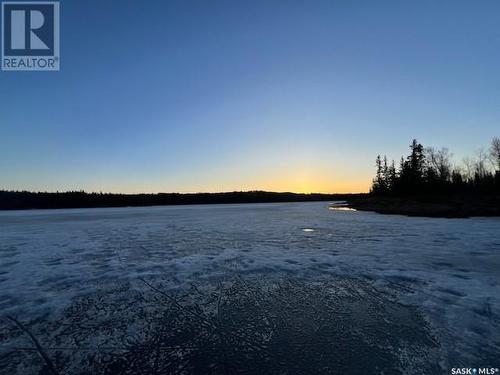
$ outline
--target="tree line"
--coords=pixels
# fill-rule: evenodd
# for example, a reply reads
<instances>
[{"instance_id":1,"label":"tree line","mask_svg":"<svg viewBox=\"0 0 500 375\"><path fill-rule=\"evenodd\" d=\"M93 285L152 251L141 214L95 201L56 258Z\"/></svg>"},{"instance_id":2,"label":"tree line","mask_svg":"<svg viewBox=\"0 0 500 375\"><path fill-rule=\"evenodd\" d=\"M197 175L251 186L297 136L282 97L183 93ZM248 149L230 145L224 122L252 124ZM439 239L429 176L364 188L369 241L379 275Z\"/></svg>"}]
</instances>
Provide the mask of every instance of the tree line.
<instances>
[{"instance_id":1,"label":"tree line","mask_svg":"<svg viewBox=\"0 0 500 375\"><path fill-rule=\"evenodd\" d=\"M353 195L323 194L299 194L284 192L283 193L259 191L212 193L183 193L133 194L89 193L82 191L56 192L37 192L0 190L0 210L29 209L74 208L109 207L138 206L173 205L204 204L249 203L294 202L312 201L343 200Z\"/></svg>"},{"instance_id":2,"label":"tree line","mask_svg":"<svg viewBox=\"0 0 500 375\"><path fill-rule=\"evenodd\" d=\"M433 147L425 147L415 139L411 142L409 155L401 158L397 166L394 160L389 163L386 156L378 155L376 159L376 173L370 192L375 195L441 194L456 193L500 193L500 138L495 137L487 150L479 150L474 158L465 158L460 165L453 164L451 152L446 148L437 149Z\"/></svg>"}]
</instances>

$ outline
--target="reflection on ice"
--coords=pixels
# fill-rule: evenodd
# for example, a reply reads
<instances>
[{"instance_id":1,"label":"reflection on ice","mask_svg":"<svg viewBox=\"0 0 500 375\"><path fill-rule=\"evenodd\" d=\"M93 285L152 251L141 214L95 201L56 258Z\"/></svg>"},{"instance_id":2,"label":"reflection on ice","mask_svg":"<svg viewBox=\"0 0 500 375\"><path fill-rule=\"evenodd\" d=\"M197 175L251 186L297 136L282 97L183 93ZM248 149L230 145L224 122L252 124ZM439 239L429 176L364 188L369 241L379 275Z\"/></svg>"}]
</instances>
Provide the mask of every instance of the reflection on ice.
<instances>
[{"instance_id":1,"label":"reflection on ice","mask_svg":"<svg viewBox=\"0 0 500 375\"><path fill-rule=\"evenodd\" d=\"M344 206L346 207L338 206L330 206L329 208L330 210L339 211L358 211L355 209L350 207Z\"/></svg>"},{"instance_id":2,"label":"reflection on ice","mask_svg":"<svg viewBox=\"0 0 500 375\"><path fill-rule=\"evenodd\" d=\"M331 204L330 204L329 208L330 210L339 211L358 211L355 209L347 206L347 202L345 201L339 201Z\"/></svg>"}]
</instances>

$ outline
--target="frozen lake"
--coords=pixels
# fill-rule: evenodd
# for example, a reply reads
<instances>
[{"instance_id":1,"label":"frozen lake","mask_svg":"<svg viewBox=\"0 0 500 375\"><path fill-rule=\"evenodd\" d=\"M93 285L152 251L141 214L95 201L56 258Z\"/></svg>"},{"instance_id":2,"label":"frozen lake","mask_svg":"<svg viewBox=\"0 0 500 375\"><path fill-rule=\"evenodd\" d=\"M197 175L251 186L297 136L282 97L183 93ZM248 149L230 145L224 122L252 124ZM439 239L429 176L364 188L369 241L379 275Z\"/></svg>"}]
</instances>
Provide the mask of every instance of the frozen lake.
<instances>
[{"instance_id":1,"label":"frozen lake","mask_svg":"<svg viewBox=\"0 0 500 375\"><path fill-rule=\"evenodd\" d=\"M0 372L12 374L50 373L50 364L40 356L29 335L7 317L13 318L36 338L58 373L144 373L273 373L335 373L349 369L351 373L449 374L452 367L500 367L500 218L444 219L380 215L373 213L329 210L327 202L55 210L0 212Z\"/></svg>"}]
</instances>

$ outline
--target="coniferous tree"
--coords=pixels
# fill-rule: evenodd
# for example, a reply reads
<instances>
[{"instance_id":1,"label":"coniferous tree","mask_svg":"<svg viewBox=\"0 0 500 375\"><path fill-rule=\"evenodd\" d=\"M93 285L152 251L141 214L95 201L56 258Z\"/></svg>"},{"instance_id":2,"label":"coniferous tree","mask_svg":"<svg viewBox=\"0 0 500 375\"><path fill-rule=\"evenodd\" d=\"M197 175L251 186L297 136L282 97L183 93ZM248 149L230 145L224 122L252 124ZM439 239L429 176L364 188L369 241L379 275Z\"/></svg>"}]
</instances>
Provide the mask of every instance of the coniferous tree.
<instances>
[{"instance_id":1,"label":"coniferous tree","mask_svg":"<svg viewBox=\"0 0 500 375\"><path fill-rule=\"evenodd\" d=\"M394 160L392 160L390 167L389 165L388 174L388 189L390 190L394 190L396 185L397 177L397 173Z\"/></svg>"},{"instance_id":2,"label":"coniferous tree","mask_svg":"<svg viewBox=\"0 0 500 375\"><path fill-rule=\"evenodd\" d=\"M383 162L383 170L384 188L386 190L388 190L390 184L389 179L390 181L389 174L389 170L388 166L387 157L388 156L384 155Z\"/></svg>"},{"instance_id":3,"label":"coniferous tree","mask_svg":"<svg viewBox=\"0 0 500 375\"><path fill-rule=\"evenodd\" d=\"M373 182L372 188L372 192L380 194L384 191L384 186L383 167L382 160L380 155L377 155L375 165L376 163L376 176Z\"/></svg>"}]
</instances>

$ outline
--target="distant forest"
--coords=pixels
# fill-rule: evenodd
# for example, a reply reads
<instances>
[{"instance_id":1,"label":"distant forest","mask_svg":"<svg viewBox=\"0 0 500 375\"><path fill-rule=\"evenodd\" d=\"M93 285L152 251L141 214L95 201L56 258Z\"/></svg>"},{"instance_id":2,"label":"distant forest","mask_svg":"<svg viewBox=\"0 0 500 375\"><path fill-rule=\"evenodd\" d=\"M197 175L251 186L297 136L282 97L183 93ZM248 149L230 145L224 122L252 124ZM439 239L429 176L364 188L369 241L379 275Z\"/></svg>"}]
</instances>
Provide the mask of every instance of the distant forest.
<instances>
[{"instance_id":1,"label":"distant forest","mask_svg":"<svg viewBox=\"0 0 500 375\"><path fill-rule=\"evenodd\" d=\"M357 195L349 194L345 195L333 194L306 194L280 193L259 191L216 193L194 193L190 194L170 193L146 194L122 194L100 193L87 193L83 191L63 192L52 192L0 191L0 210L29 209L74 208L109 207L140 206L171 205L202 204L241 203L301 202L306 201L318 201L341 200Z\"/></svg>"},{"instance_id":2,"label":"distant forest","mask_svg":"<svg viewBox=\"0 0 500 375\"><path fill-rule=\"evenodd\" d=\"M494 138L488 149L478 151L474 158L465 158L459 166L452 163L452 155L447 148L438 149L431 147L425 147L416 140L411 143L409 156L401 157L398 167L393 159L389 164L387 157L378 155L376 159L376 174L371 189L371 195L401 195L464 194L500 194L500 138Z\"/></svg>"}]
</instances>

